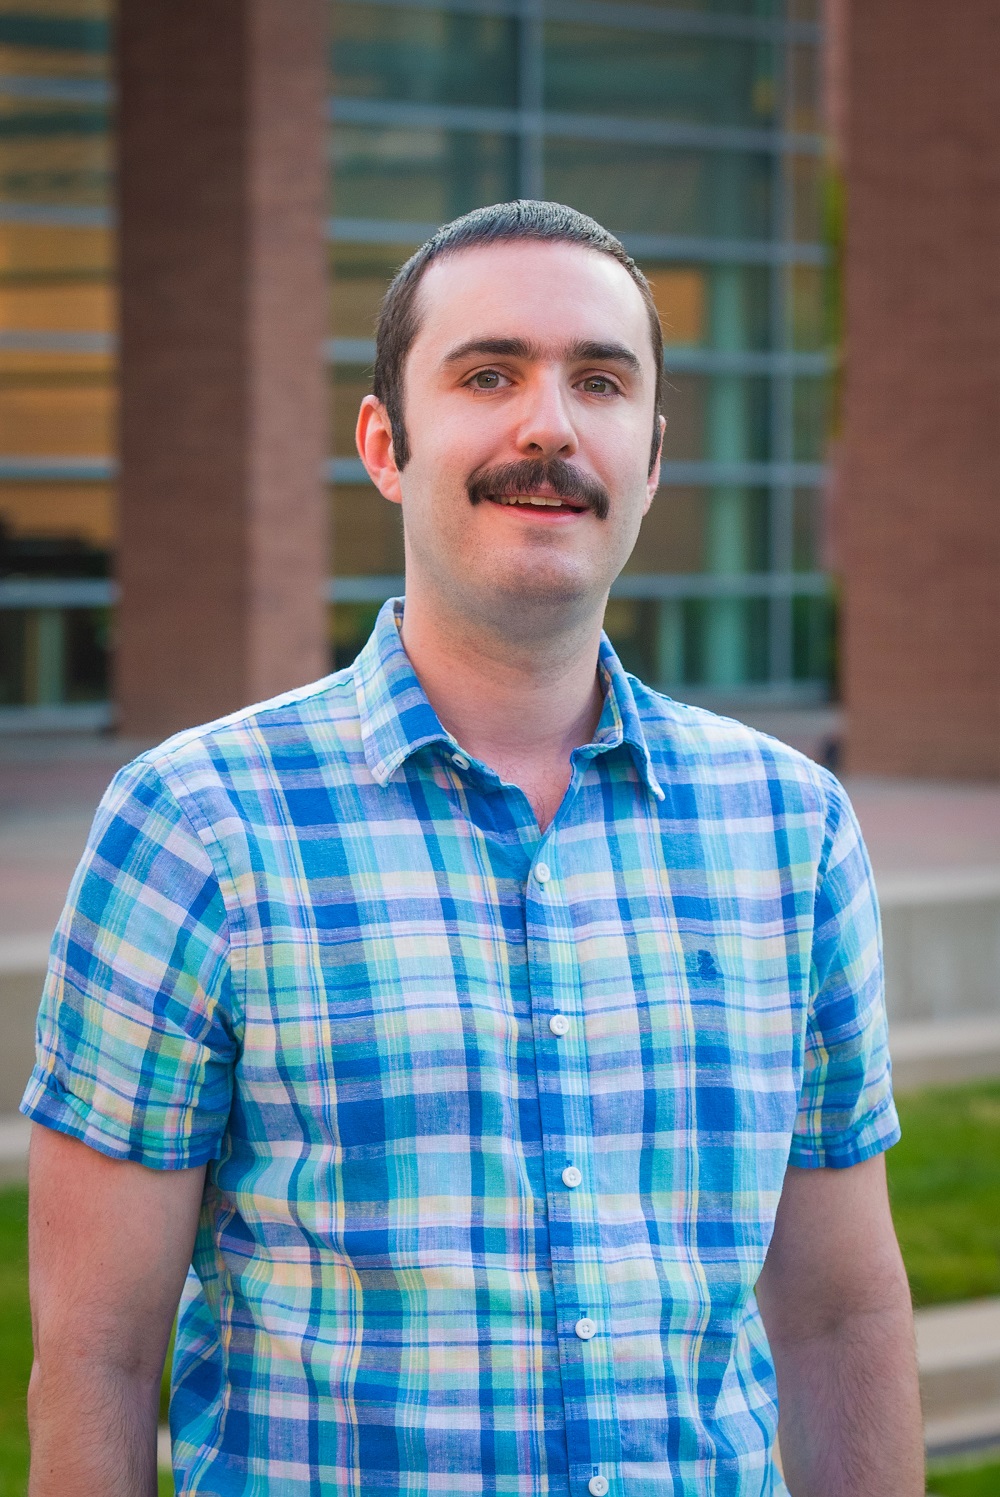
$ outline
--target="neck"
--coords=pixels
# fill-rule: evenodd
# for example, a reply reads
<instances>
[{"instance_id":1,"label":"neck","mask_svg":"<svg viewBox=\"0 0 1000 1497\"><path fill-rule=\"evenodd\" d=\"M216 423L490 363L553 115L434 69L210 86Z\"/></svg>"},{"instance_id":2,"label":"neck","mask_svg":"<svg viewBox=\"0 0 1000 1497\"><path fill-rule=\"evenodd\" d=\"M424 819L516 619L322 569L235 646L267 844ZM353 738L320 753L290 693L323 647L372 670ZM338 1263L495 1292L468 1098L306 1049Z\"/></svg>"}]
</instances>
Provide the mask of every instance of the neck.
<instances>
[{"instance_id":1,"label":"neck","mask_svg":"<svg viewBox=\"0 0 1000 1497\"><path fill-rule=\"evenodd\" d=\"M525 791L543 827L554 815L570 777L570 753L591 740L604 705L597 674L601 616L554 628L552 619L533 633L524 628L523 615L513 636L481 620L460 616L408 586L402 632L403 644L423 688L443 725L467 752Z\"/></svg>"}]
</instances>

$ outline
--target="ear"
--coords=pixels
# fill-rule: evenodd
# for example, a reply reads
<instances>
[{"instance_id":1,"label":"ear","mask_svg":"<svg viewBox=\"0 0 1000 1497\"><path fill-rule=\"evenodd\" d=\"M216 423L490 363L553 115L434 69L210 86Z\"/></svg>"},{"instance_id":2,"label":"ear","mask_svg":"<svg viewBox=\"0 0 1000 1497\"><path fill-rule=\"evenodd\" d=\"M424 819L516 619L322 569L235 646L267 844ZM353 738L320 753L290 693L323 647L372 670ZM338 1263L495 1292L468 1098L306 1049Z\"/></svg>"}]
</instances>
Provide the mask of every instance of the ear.
<instances>
[{"instance_id":1,"label":"ear","mask_svg":"<svg viewBox=\"0 0 1000 1497\"><path fill-rule=\"evenodd\" d=\"M659 431L659 446L656 458L647 481L647 497L643 512L647 513L659 486L660 480L660 471L663 452L666 423L666 419L662 415L658 417Z\"/></svg>"},{"instance_id":2,"label":"ear","mask_svg":"<svg viewBox=\"0 0 1000 1497\"><path fill-rule=\"evenodd\" d=\"M390 420L384 406L375 396L369 394L362 399L356 430L356 444L359 455L371 480L386 499L399 505L402 501L399 473L395 461Z\"/></svg>"}]
</instances>

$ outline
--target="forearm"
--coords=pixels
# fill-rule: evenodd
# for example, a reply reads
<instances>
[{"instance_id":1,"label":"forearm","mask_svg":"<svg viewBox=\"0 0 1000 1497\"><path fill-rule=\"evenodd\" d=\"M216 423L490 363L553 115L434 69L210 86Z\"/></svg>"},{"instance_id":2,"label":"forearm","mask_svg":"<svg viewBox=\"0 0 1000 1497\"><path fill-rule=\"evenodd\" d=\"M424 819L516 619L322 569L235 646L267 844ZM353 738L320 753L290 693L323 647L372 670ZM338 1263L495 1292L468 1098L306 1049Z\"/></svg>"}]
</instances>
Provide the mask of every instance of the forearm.
<instances>
[{"instance_id":1,"label":"forearm","mask_svg":"<svg viewBox=\"0 0 1000 1497\"><path fill-rule=\"evenodd\" d=\"M28 1417L32 1454L28 1497L147 1497L157 1497L156 1445L159 1381L69 1356L52 1358L45 1365L36 1359L32 1372L28 1398Z\"/></svg>"},{"instance_id":2,"label":"forearm","mask_svg":"<svg viewBox=\"0 0 1000 1497\"><path fill-rule=\"evenodd\" d=\"M793 1497L924 1497L922 1426L912 1319L907 1295L895 1306L850 1317L823 1335L772 1346L778 1378L780 1415L779 1436L785 1481Z\"/></svg>"}]
</instances>

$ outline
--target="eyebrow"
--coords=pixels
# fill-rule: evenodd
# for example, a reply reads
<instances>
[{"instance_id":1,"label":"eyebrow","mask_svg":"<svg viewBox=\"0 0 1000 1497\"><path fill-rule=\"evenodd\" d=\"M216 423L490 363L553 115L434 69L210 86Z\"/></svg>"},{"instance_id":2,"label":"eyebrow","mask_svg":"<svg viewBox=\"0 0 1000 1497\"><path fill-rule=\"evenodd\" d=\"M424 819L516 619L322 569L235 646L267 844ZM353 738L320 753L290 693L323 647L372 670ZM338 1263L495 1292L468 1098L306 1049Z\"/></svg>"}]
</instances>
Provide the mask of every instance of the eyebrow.
<instances>
[{"instance_id":1,"label":"eyebrow","mask_svg":"<svg viewBox=\"0 0 1000 1497\"><path fill-rule=\"evenodd\" d=\"M461 362L473 355L534 359L544 358L544 352L538 344L522 338L487 337L470 339L450 350L442 360L445 366ZM566 357L575 362L614 363L623 366L636 376L642 372L641 362L633 350L623 343L585 340L571 345L566 351Z\"/></svg>"}]
</instances>

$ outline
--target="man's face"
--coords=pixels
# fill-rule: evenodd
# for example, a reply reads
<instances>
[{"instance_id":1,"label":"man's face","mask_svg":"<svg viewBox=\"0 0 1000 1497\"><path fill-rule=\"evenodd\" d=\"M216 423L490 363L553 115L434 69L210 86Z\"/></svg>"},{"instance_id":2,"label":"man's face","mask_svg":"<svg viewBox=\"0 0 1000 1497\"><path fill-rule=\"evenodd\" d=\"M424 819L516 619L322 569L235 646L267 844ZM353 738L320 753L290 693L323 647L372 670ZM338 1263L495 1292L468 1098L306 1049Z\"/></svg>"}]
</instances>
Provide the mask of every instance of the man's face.
<instances>
[{"instance_id":1,"label":"man's face","mask_svg":"<svg viewBox=\"0 0 1000 1497\"><path fill-rule=\"evenodd\" d=\"M400 474L391 463L376 479L384 495L403 503L408 585L432 589L452 606L517 630L546 612L575 619L597 610L633 548L641 520L655 492L657 475L648 472L656 374L645 304L627 272L607 255L573 245L518 242L459 252L430 266L418 292L419 330L404 367L404 415L411 457Z\"/></svg>"}]
</instances>

